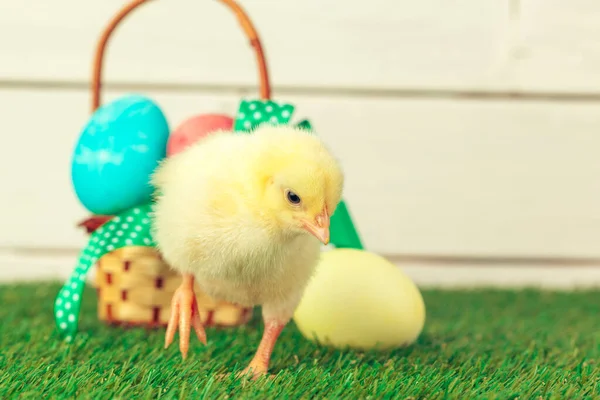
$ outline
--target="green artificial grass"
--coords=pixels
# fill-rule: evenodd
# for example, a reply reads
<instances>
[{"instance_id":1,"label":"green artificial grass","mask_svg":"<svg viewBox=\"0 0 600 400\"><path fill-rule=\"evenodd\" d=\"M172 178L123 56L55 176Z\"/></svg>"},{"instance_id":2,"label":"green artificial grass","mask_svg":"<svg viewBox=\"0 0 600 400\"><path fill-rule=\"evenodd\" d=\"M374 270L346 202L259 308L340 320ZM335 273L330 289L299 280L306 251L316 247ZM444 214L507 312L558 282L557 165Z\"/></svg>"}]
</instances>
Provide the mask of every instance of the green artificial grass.
<instances>
[{"instance_id":1,"label":"green artificial grass","mask_svg":"<svg viewBox=\"0 0 600 400\"><path fill-rule=\"evenodd\" d=\"M250 360L262 334L259 314L248 326L225 330L207 329L209 344L204 348L194 336L188 361L181 361L176 342L167 350L163 350L164 330L147 331L141 328L123 329L105 326L96 320L95 294L89 287L85 292L79 334L71 345L58 341L52 318L53 299L60 286L48 283L0 286L0 399L26 398L37 399L93 398L98 399L202 399L211 398L303 399L316 398L339 399L440 399L444 398L553 399L600 398L600 291L565 293L487 290L465 291L423 291L428 313L426 326L418 341L408 348L379 353L329 349L305 340L292 324L285 329L274 353L272 368L276 378L244 383L231 377L220 381L215 375L242 369Z\"/></svg>"}]
</instances>

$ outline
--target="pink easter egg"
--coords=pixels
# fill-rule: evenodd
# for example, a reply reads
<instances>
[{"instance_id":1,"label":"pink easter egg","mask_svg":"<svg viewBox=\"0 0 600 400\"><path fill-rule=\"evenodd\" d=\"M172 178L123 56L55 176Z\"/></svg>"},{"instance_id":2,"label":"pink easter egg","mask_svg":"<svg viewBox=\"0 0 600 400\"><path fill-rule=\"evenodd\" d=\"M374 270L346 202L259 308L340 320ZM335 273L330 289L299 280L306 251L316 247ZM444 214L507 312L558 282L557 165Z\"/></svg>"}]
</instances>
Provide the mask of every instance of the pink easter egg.
<instances>
[{"instance_id":1,"label":"pink easter egg","mask_svg":"<svg viewBox=\"0 0 600 400\"><path fill-rule=\"evenodd\" d=\"M167 145L167 157L180 152L187 147L217 130L231 130L233 127L234 119L226 115L218 114L202 114L190 118L186 120L173 131L171 133Z\"/></svg>"}]
</instances>

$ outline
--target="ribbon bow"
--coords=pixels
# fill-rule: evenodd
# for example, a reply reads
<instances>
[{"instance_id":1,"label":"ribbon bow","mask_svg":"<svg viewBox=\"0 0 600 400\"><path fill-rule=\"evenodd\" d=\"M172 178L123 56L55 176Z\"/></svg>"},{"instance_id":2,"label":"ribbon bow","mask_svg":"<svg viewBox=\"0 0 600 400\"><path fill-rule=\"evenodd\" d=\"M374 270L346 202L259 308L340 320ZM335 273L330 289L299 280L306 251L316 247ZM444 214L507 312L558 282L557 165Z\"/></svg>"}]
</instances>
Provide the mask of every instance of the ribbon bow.
<instances>
[{"instance_id":1,"label":"ribbon bow","mask_svg":"<svg viewBox=\"0 0 600 400\"><path fill-rule=\"evenodd\" d=\"M141 206L131 208L117 215L92 233L87 245L80 253L78 262L74 271L70 277L60 290L54 304L55 321L60 333L68 343L72 340L77 330L82 295L85 285L85 278L90 268L104 255L125 246L145 246L149 247L156 246L151 234L151 222L150 218L151 204L146 204Z\"/></svg>"}]
</instances>

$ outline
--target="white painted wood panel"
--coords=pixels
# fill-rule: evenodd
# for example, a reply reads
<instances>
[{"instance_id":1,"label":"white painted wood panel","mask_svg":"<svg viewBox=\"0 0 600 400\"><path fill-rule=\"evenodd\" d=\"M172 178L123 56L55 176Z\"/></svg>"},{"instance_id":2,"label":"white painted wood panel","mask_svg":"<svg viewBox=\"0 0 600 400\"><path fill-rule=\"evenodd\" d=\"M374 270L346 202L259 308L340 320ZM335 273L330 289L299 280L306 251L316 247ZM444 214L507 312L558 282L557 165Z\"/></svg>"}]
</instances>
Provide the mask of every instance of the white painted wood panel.
<instances>
[{"instance_id":1,"label":"white painted wood panel","mask_svg":"<svg viewBox=\"0 0 600 400\"><path fill-rule=\"evenodd\" d=\"M593 0L456 0L395 0L353 1L345 0L240 0L257 26L265 46L273 82L276 87L325 87L395 89L515 90L524 91L599 93L600 84L600 2ZM109 47L106 74L108 82L138 82L225 85L254 85L256 81L255 61L235 19L224 6L215 1L179 0L155 0L141 7L119 27ZM89 80L92 56L98 36L109 19L125 2L121 0L86 2L74 0L22 0L15 2L4 0L0 5L0 80L80 82Z\"/></svg>"},{"instance_id":2,"label":"white painted wood panel","mask_svg":"<svg viewBox=\"0 0 600 400\"><path fill-rule=\"evenodd\" d=\"M391 258L391 261L404 271L421 289L430 288L452 288L494 287L511 289L529 287L557 290L568 290L592 288L600 288L600 266L586 267L568 265L561 268L533 266L527 264L517 265L490 265L482 264L450 265L442 263L430 263L400 262ZM0 284L7 283L29 281L55 280L64 281L71 275L77 262L77 251L72 251L59 253L37 252L7 252L0 250ZM88 274L87 281L93 284L96 269L92 268Z\"/></svg>"},{"instance_id":3,"label":"white painted wood panel","mask_svg":"<svg viewBox=\"0 0 600 400\"><path fill-rule=\"evenodd\" d=\"M501 85L506 54L507 2L494 0L375 0L371 1L343 0L240 0L256 25L264 43L273 81L276 86L359 87L364 88L491 88ZM106 75L108 81L255 85L257 79L254 57L232 14L218 1L180 0L156 0L142 6L119 27L109 46ZM82 81L89 80L92 56L98 36L110 18L125 2L121 0L83 1L77 0L25 0L13 1L3 0L0 9L0 79Z\"/></svg>"},{"instance_id":4,"label":"white painted wood panel","mask_svg":"<svg viewBox=\"0 0 600 400\"><path fill-rule=\"evenodd\" d=\"M515 30L513 38L513 62L510 71L511 76L506 78L514 82L516 88L540 91L569 91L587 93L600 91L600 2L596 0L520 0L518 23L513 26Z\"/></svg>"},{"instance_id":5,"label":"white painted wood panel","mask_svg":"<svg viewBox=\"0 0 600 400\"><path fill-rule=\"evenodd\" d=\"M341 159L347 174L346 198L367 246L372 250L388 254L411 253L473 255L600 256L600 164L598 160L600 121L600 105L521 102L476 102L472 101L317 98L312 95L281 99L297 103L297 117L309 116L318 131ZM0 247L33 247L72 248L82 245L86 236L73 226L85 213L74 196L70 181L70 154L77 136L87 117L88 93L68 92L0 90L3 130L0 136L0 148L6 149L0 159L0 177L3 183L0 212ZM240 98L235 96L153 93L153 97L162 105L172 125L197 112L234 112ZM113 98L119 93L109 93L106 98Z\"/></svg>"}]
</instances>

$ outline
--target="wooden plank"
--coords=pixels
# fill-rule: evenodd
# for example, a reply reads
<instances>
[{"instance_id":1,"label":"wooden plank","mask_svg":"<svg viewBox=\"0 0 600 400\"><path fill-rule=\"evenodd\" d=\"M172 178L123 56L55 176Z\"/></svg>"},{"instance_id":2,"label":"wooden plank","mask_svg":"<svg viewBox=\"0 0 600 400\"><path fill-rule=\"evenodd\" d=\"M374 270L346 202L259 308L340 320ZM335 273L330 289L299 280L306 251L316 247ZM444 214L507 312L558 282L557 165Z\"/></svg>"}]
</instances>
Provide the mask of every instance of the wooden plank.
<instances>
[{"instance_id":1,"label":"wooden plank","mask_svg":"<svg viewBox=\"0 0 600 400\"><path fill-rule=\"evenodd\" d=\"M308 117L342 162L347 175L346 199L367 248L386 254L525 257L600 257L600 181L598 104L584 104L488 102L439 100L347 99L299 96L282 99L297 104L297 119ZM87 92L33 92L0 90L0 109L12 111L3 113L4 134L0 136L0 145L5 151L0 161L0 176L4 185L0 213L0 247L74 248L84 244L85 235L73 225L86 214L73 194L70 181L70 156L76 138L87 117ZM240 98L230 96L157 93L152 95L161 104L173 126L197 112L234 112ZM114 98L120 93L108 93L107 98Z\"/></svg>"},{"instance_id":2,"label":"wooden plank","mask_svg":"<svg viewBox=\"0 0 600 400\"><path fill-rule=\"evenodd\" d=\"M389 260L400 268L421 288L459 288L496 287L509 289L531 287L555 290L571 290L585 288L600 288L600 265L585 267L567 265L557 268L551 266L535 265L526 262L520 265L506 264L493 265L472 263L458 264L436 263L413 261L408 262L391 259ZM71 275L78 259L75 251L60 255L52 254L6 253L0 250L0 284L6 283L28 281L55 280L64 281ZM91 268L87 281L93 283L97 269Z\"/></svg>"},{"instance_id":3,"label":"wooden plank","mask_svg":"<svg viewBox=\"0 0 600 400\"><path fill-rule=\"evenodd\" d=\"M443 0L348 2L341 0L318 1L268 0L257 2L241 1L256 24L263 39L274 84L281 88L355 88L385 90L427 91L431 90L539 92L557 95L563 93L591 95L600 93L600 3L594 0L524 0L520 1L464 0L449 2ZM142 7L118 29L109 47L106 74L108 82L144 82L168 84L251 86L257 84L254 58L232 15L220 4L187 0L153 1ZM84 84L89 78L93 52L97 38L107 21L124 2L120 0L86 3L73 0L57 0L52 5L32 0L4 4L0 16L0 83L40 81L66 85L74 83Z\"/></svg>"},{"instance_id":4,"label":"wooden plank","mask_svg":"<svg viewBox=\"0 0 600 400\"><path fill-rule=\"evenodd\" d=\"M355 87L387 89L396 87L457 88L490 88L500 84L498 59L505 51L503 38L507 14L507 3L494 0L440 0L347 2L343 0L267 0L259 1L241 0L255 23L263 40L275 86ZM171 0L152 2L141 7L119 27L108 49L106 77L109 82L135 82L237 85L255 85L257 80L254 57L234 18L224 6L215 1ZM123 0L84 2L77 0L58 0L48 3L32 0L4 3L0 15L0 80L86 81L90 78L92 57L97 38L110 17L124 4Z\"/></svg>"},{"instance_id":5,"label":"wooden plank","mask_svg":"<svg viewBox=\"0 0 600 400\"><path fill-rule=\"evenodd\" d=\"M513 37L512 64L508 78L513 83L514 88L527 91L588 93L600 93L600 2L593 0L521 0L520 5L515 11L518 22L514 27L516 31Z\"/></svg>"}]
</instances>

